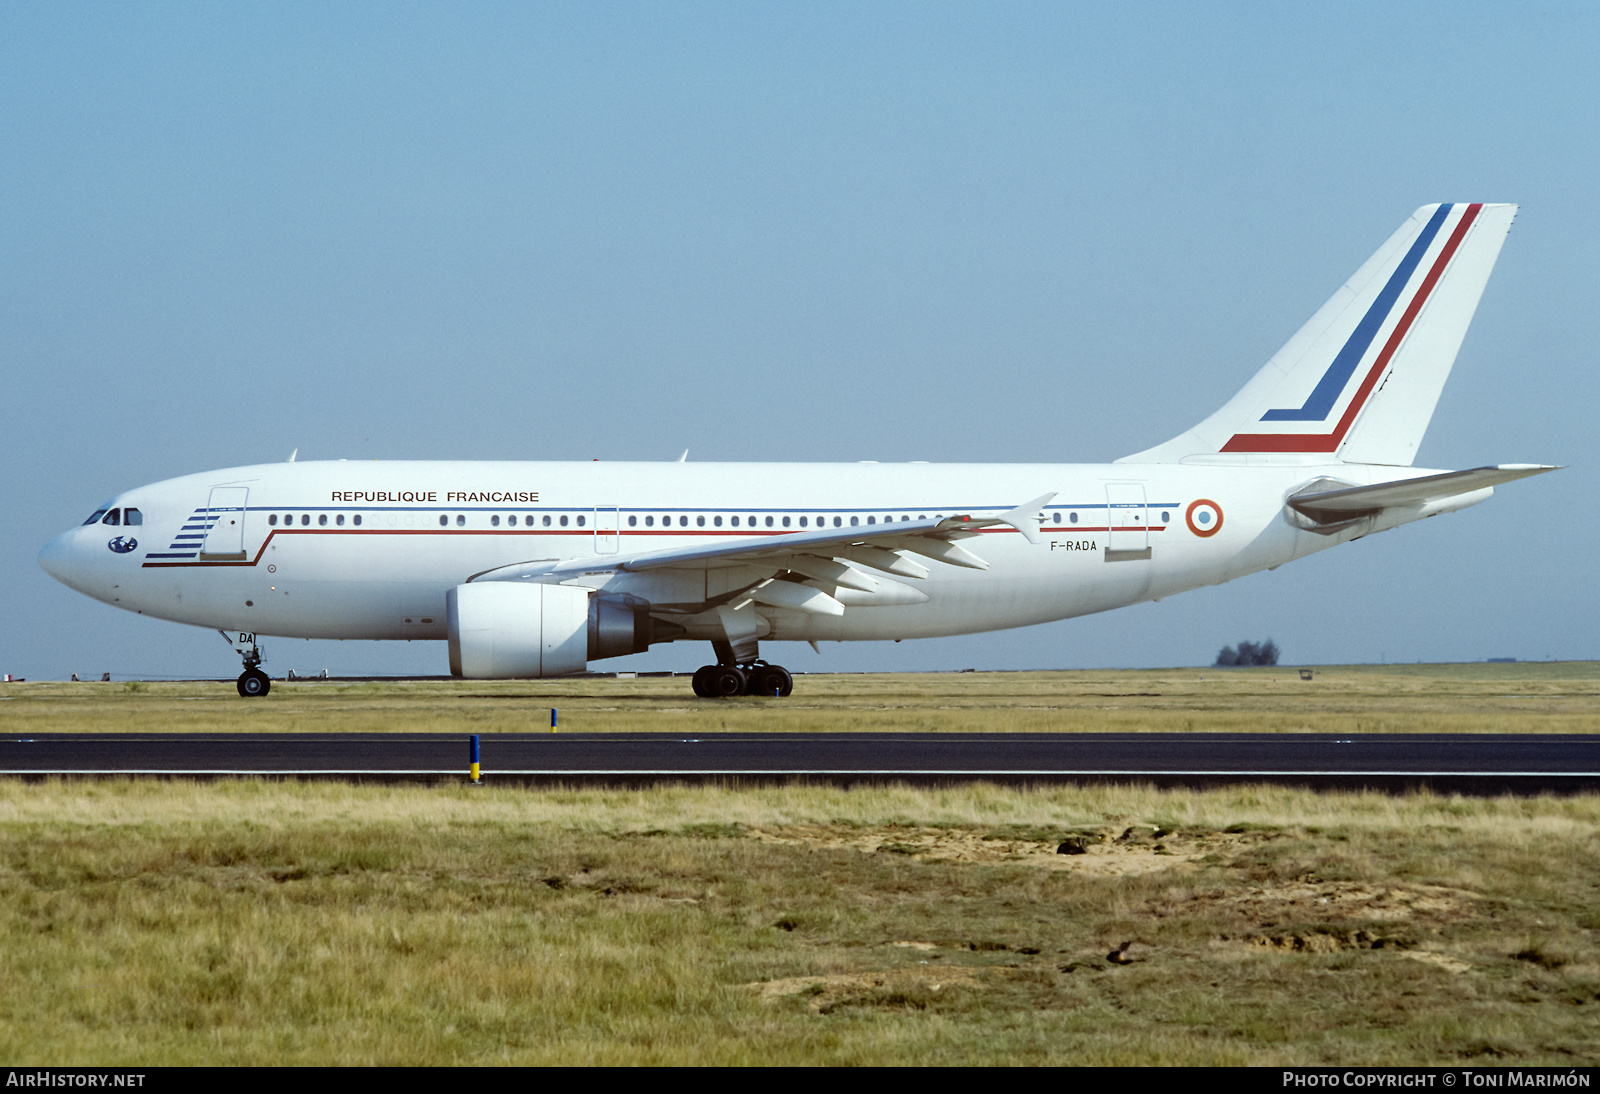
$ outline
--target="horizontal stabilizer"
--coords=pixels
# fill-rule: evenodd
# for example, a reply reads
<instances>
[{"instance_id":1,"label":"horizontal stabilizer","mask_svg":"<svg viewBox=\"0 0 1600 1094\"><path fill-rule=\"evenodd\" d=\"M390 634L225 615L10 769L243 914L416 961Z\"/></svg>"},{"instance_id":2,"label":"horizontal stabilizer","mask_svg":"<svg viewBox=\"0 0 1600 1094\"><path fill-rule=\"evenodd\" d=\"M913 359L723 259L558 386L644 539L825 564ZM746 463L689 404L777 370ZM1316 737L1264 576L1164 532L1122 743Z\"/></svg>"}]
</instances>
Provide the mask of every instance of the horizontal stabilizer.
<instances>
[{"instance_id":1,"label":"horizontal stabilizer","mask_svg":"<svg viewBox=\"0 0 1600 1094\"><path fill-rule=\"evenodd\" d=\"M1394 506L1422 504L1491 487L1522 478L1558 469L1549 465L1499 465L1420 477L1373 485L1320 491L1296 495L1288 499L1288 505L1317 521L1341 521Z\"/></svg>"}]
</instances>

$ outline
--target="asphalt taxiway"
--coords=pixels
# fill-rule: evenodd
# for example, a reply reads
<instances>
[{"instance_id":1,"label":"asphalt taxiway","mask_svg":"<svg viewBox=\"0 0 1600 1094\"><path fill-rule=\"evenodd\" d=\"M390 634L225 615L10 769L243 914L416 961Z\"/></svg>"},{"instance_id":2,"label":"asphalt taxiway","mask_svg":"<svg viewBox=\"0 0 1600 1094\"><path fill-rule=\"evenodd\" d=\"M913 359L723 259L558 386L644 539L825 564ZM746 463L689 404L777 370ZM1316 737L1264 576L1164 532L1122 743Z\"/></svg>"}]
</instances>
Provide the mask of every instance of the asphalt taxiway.
<instances>
[{"instance_id":1,"label":"asphalt taxiway","mask_svg":"<svg viewBox=\"0 0 1600 1094\"><path fill-rule=\"evenodd\" d=\"M480 761L485 781L530 784L646 785L667 782L765 783L799 781L841 784L898 782L933 784L985 781L1013 784L1074 783L1146 783L1171 787L1263 783L1321 788L1404 790L1422 787L1472 794L1600 791L1600 735L1029 734L639 734L532 733L482 735ZM392 782L466 777L470 758L468 735L458 734L48 734L0 739L0 777L280 777Z\"/></svg>"}]
</instances>

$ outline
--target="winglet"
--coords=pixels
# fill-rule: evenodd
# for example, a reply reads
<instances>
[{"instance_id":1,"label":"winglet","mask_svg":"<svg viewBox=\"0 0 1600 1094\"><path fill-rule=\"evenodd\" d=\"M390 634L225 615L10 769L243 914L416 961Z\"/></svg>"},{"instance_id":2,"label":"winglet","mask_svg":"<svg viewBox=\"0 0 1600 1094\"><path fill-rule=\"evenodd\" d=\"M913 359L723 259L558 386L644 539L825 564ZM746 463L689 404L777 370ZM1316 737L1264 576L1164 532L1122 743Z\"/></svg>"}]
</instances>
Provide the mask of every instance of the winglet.
<instances>
[{"instance_id":1,"label":"winglet","mask_svg":"<svg viewBox=\"0 0 1600 1094\"><path fill-rule=\"evenodd\" d=\"M1057 492L1052 491L998 516L997 520L1016 529L1033 545L1041 542L1038 526L1038 511L1057 496Z\"/></svg>"}]
</instances>

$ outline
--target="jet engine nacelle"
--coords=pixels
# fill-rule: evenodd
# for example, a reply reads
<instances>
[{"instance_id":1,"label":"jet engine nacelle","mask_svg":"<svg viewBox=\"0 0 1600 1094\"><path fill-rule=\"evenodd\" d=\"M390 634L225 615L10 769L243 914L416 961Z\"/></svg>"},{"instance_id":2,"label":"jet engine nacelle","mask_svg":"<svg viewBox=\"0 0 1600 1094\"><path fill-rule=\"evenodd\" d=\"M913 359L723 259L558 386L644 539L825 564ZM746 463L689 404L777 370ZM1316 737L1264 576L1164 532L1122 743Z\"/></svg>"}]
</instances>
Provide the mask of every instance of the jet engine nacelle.
<instances>
[{"instance_id":1,"label":"jet engine nacelle","mask_svg":"<svg viewBox=\"0 0 1600 1094\"><path fill-rule=\"evenodd\" d=\"M594 595L591 589L573 586L511 582L481 582L459 585L447 592L449 661L452 675L473 679L551 677L585 671L589 660L647 651L654 633L647 605L631 598L616 599Z\"/></svg>"}]
</instances>

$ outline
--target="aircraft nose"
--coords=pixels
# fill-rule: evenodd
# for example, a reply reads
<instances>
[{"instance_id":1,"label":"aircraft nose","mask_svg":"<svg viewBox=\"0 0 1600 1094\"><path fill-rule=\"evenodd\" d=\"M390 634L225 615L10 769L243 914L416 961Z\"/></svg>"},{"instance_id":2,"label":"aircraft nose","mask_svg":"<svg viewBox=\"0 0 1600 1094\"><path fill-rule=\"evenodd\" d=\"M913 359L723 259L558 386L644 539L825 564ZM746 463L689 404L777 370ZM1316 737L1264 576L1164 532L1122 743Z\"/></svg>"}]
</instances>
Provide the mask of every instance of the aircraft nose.
<instances>
[{"instance_id":1,"label":"aircraft nose","mask_svg":"<svg viewBox=\"0 0 1600 1094\"><path fill-rule=\"evenodd\" d=\"M38 557L39 564L52 577L66 585L73 586L74 566L74 555L71 542L72 533L68 532L56 537L41 550Z\"/></svg>"}]
</instances>

